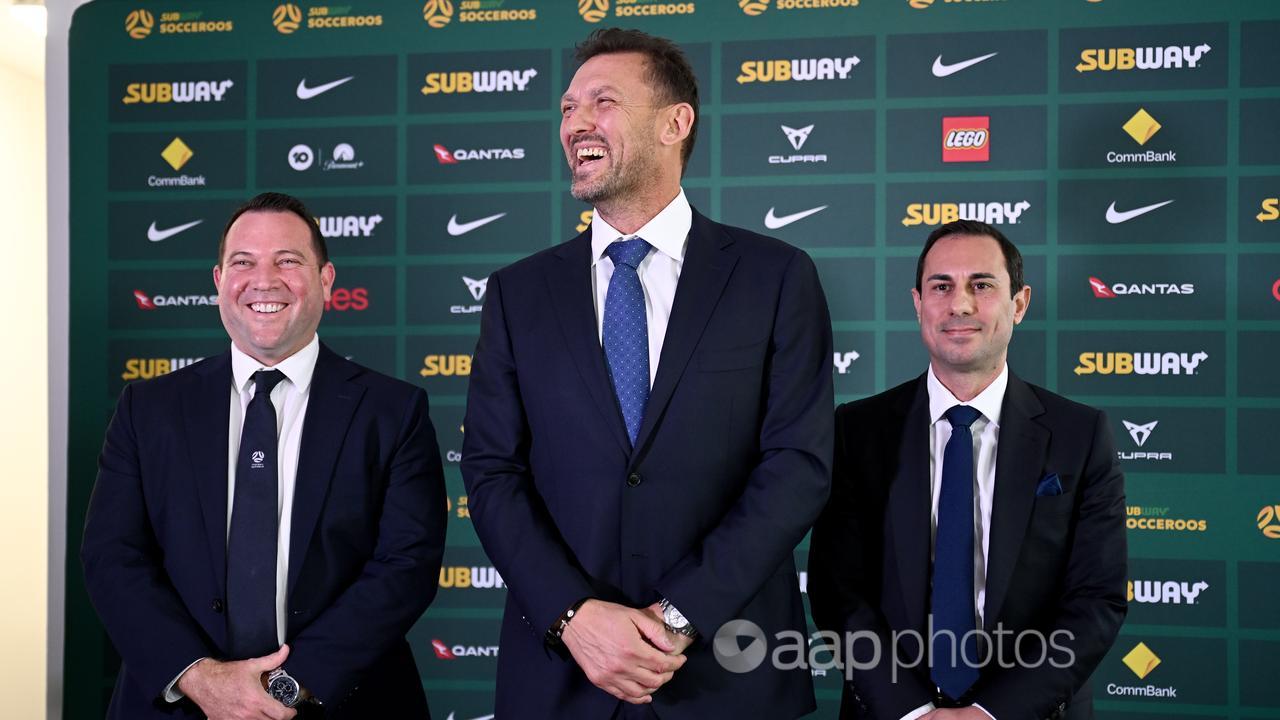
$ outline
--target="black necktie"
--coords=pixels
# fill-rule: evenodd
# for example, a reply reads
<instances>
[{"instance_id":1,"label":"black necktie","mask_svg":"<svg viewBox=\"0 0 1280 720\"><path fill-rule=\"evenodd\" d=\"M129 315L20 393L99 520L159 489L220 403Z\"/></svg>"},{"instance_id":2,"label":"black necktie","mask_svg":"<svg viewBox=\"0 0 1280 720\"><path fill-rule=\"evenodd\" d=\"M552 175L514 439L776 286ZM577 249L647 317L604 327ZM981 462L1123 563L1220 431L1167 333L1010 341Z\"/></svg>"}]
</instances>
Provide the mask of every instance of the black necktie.
<instances>
[{"instance_id":1,"label":"black necktie","mask_svg":"<svg viewBox=\"0 0 1280 720\"><path fill-rule=\"evenodd\" d=\"M258 658L279 648L276 624L276 583L278 512L277 492L278 472L276 412L270 398L271 390L286 377L278 370L261 370L253 374L257 389L245 412L236 468L234 498L228 546L227 612L231 659Z\"/></svg>"}]
</instances>

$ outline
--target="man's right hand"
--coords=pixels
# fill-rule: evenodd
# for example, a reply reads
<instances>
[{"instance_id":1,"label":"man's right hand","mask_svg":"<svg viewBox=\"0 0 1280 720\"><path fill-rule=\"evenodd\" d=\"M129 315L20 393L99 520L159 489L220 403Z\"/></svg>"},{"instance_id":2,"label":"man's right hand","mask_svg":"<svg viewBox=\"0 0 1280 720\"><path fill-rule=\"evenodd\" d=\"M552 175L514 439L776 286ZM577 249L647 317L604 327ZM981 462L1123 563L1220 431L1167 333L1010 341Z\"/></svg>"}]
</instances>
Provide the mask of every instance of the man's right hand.
<instances>
[{"instance_id":1,"label":"man's right hand","mask_svg":"<svg viewBox=\"0 0 1280 720\"><path fill-rule=\"evenodd\" d=\"M289 646L283 645L279 650L267 656L239 661L222 662L209 658L201 661L187 670L178 681L178 689L188 698L197 704L210 720L290 720L296 716L296 710L284 706L264 690L262 675L281 666L289 654Z\"/></svg>"},{"instance_id":2,"label":"man's right hand","mask_svg":"<svg viewBox=\"0 0 1280 720\"><path fill-rule=\"evenodd\" d=\"M562 635L562 641L591 682L617 698L633 704L645 704L652 701L652 693L672 679L673 675L688 659L682 655L671 655L676 649L666 632L665 626L643 610L598 600L588 600L578 610Z\"/></svg>"}]
</instances>

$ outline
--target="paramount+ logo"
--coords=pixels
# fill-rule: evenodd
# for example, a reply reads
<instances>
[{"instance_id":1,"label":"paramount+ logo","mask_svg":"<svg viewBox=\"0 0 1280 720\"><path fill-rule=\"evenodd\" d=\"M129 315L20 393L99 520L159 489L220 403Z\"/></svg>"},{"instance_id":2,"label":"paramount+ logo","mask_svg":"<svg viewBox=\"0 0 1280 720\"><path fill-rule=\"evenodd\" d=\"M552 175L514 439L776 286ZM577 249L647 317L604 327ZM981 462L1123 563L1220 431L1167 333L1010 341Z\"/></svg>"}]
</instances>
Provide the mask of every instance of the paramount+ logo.
<instances>
[{"instance_id":1,"label":"paramount+ logo","mask_svg":"<svg viewBox=\"0 0 1280 720\"><path fill-rule=\"evenodd\" d=\"M907 206L905 214L901 221L903 226L910 227L919 225L936 226L962 219L979 221L994 225L1014 224L1019 222L1020 216L1032 206L1029 201L1011 202L920 203L912 203Z\"/></svg>"},{"instance_id":2,"label":"paramount+ logo","mask_svg":"<svg viewBox=\"0 0 1280 720\"><path fill-rule=\"evenodd\" d=\"M1084 352L1079 355L1077 367L1072 371L1077 375L1195 375L1200 364L1209 357L1203 350L1195 353L1157 352Z\"/></svg>"},{"instance_id":3,"label":"paramount+ logo","mask_svg":"<svg viewBox=\"0 0 1280 720\"><path fill-rule=\"evenodd\" d=\"M1075 67L1078 73L1144 70L1164 70L1190 68L1197 68L1201 60L1212 49L1207 43L1194 46L1174 46L1130 48L1089 48L1081 51L1080 61Z\"/></svg>"}]
</instances>

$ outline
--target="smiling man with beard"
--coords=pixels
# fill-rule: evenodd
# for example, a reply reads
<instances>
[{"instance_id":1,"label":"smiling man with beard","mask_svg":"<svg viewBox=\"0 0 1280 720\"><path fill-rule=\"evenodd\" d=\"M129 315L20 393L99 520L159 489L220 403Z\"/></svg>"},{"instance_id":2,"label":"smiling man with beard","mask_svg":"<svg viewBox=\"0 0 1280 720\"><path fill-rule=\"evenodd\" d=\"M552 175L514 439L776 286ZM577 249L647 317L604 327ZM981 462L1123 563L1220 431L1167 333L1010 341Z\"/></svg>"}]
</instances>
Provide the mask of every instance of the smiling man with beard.
<instances>
[{"instance_id":1,"label":"smiling man with beard","mask_svg":"<svg viewBox=\"0 0 1280 720\"><path fill-rule=\"evenodd\" d=\"M497 685L497 716L541 719L799 717L815 708L809 671L763 665L742 675L720 666L711 644L722 624L741 617L768 634L806 629L792 553L827 498L830 477L832 384L830 319L814 265L806 254L775 239L712 222L691 208L679 184L699 123L697 82L683 53L671 42L636 31L605 28L578 47L579 67L562 99L561 141L572 177L572 194L595 207L591 227L578 237L490 275L469 390L462 469L476 532L510 590L502 628Z\"/></svg>"},{"instance_id":2,"label":"smiling man with beard","mask_svg":"<svg viewBox=\"0 0 1280 720\"><path fill-rule=\"evenodd\" d=\"M301 202L285 194L263 193L236 210L224 230L213 275L222 323L232 341L229 351L156 379L126 386L106 435L80 550L90 597L122 659L108 718L243 718L280 720L322 712L326 718L428 717L426 700L405 634L435 596L447 519L443 474L425 391L351 363L321 344L316 332L336 275L317 225Z\"/></svg>"}]
</instances>

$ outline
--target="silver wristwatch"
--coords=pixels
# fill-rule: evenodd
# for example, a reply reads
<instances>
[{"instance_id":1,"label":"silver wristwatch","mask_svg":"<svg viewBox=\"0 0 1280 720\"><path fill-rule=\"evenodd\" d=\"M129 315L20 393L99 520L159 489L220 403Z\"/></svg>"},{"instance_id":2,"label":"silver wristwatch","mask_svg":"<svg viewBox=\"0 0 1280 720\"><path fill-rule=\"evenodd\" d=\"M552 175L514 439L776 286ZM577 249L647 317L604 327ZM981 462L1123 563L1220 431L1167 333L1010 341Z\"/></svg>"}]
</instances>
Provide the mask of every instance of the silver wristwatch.
<instances>
[{"instance_id":1,"label":"silver wristwatch","mask_svg":"<svg viewBox=\"0 0 1280 720\"><path fill-rule=\"evenodd\" d=\"M267 679L267 692L272 697L288 708L295 708L301 701L301 685L282 668L278 668L270 672Z\"/></svg>"},{"instance_id":2,"label":"silver wristwatch","mask_svg":"<svg viewBox=\"0 0 1280 720\"><path fill-rule=\"evenodd\" d=\"M662 610L664 624L669 631L692 638L697 636L697 631L685 616L673 605L664 597L659 604Z\"/></svg>"}]
</instances>

